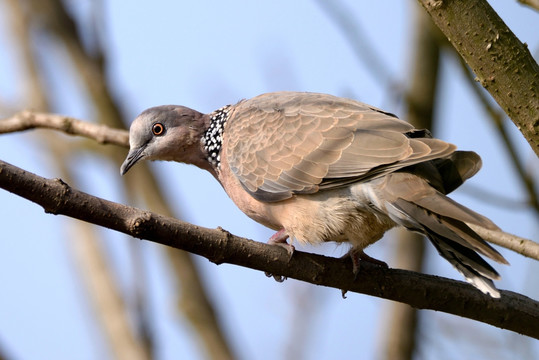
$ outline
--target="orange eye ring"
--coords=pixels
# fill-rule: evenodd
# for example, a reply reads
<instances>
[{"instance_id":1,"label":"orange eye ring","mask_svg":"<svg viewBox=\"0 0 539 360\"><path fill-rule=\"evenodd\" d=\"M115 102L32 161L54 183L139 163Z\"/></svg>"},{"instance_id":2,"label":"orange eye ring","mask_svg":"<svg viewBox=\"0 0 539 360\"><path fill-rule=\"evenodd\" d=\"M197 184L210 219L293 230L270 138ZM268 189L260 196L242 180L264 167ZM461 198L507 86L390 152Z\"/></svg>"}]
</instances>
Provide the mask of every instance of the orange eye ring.
<instances>
[{"instance_id":1,"label":"orange eye ring","mask_svg":"<svg viewBox=\"0 0 539 360\"><path fill-rule=\"evenodd\" d=\"M152 133L156 136L160 136L164 134L165 132L165 128L163 124L159 123L154 123L152 127Z\"/></svg>"}]
</instances>

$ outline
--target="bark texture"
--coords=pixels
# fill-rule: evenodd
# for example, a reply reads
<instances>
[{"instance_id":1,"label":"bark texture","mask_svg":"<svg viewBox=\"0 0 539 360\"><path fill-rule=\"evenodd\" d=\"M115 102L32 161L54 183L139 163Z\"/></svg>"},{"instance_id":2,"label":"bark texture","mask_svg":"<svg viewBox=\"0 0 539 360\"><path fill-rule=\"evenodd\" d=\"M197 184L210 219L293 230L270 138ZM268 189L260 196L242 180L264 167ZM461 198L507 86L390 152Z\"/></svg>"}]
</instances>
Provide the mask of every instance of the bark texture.
<instances>
[{"instance_id":1,"label":"bark texture","mask_svg":"<svg viewBox=\"0 0 539 360\"><path fill-rule=\"evenodd\" d=\"M290 259L285 249L235 236L222 229L214 230L192 225L172 218L105 200L74 189L60 179L46 179L0 161L0 187L41 205L47 213L64 215L118 231L136 237L191 252L205 257L216 264L229 263L311 283L341 289L343 293L350 291L406 303L416 308L437 310L473 319L539 339L539 303L525 296L508 291L500 291L502 299L493 299L479 292L469 284L449 279L402 270L388 269L374 265L364 264L358 277L354 279L351 262L329 257L296 251Z\"/></svg>"},{"instance_id":2,"label":"bark texture","mask_svg":"<svg viewBox=\"0 0 539 360\"><path fill-rule=\"evenodd\" d=\"M519 40L487 2L483 0L418 0L430 15L434 22L476 75L476 79L486 89L512 120L527 140L534 152L539 156L539 66L532 56L527 46Z\"/></svg>"}]
</instances>

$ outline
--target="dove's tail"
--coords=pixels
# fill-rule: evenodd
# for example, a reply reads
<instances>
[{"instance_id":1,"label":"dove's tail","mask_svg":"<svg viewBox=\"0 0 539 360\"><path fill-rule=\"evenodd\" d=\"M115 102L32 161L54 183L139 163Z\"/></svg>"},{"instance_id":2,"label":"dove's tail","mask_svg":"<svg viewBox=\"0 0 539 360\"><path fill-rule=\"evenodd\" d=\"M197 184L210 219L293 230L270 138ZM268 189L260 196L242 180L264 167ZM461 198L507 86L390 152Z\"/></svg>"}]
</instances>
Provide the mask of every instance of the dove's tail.
<instances>
[{"instance_id":1,"label":"dove's tail","mask_svg":"<svg viewBox=\"0 0 539 360\"><path fill-rule=\"evenodd\" d=\"M505 259L468 226L465 222L473 223L492 229L492 222L476 221L486 219L467 208L455 202L441 193L437 193L429 199L422 198L418 203L400 198L391 204L393 214L399 214L391 217L398 223L412 230L426 235L436 248L441 256L451 263L468 281L484 293L496 298L500 296L492 281L500 278L499 274L478 254L481 254L500 263L508 264ZM421 205L422 200L436 205L433 210Z\"/></svg>"},{"instance_id":2,"label":"dove's tail","mask_svg":"<svg viewBox=\"0 0 539 360\"><path fill-rule=\"evenodd\" d=\"M488 219L451 199L430 185L429 180L420 174L415 174L412 168L409 172L405 171L389 174L385 180L382 192L387 213L396 223L409 229L426 235L436 248L441 256L447 260L472 284L484 293L496 298L500 296L492 281L500 278L499 274L478 254L483 255L500 263L508 264L501 254L494 249L469 227L467 223L479 225L488 229L499 230L497 226Z\"/></svg>"}]
</instances>

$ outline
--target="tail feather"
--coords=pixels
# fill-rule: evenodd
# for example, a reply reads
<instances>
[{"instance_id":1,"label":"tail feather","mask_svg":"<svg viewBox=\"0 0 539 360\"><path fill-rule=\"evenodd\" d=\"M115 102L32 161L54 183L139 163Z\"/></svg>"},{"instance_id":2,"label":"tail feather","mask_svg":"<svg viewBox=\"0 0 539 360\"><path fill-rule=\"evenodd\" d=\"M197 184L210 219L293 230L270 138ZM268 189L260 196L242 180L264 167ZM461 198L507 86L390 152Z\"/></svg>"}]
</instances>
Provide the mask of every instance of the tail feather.
<instances>
[{"instance_id":1,"label":"tail feather","mask_svg":"<svg viewBox=\"0 0 539 360\"><path fill-rule=\"evenodd\" d=\"M409 229L426 235L436 248L441 256L451 263L470 283L484 293L496 298L500 296L494 285L492 280L498 280L500 276L478 253L501 263L508 264L504 257L488 244L465 223L471 217L475 219L479 216L481 220L486 218L453 201L442 194L433 189L426 197L416 197L413 202L399 197L391 201L386 201L386 208L390 217L399 224ZM497 228L488 218L488 222ZM476 224L478 221L469 221Z\"/></svg>"},{"instance_id":2,"label":"tail feather","mask_svg":"<svg viewBox=\"0 0 539 360\"><path fill-rule=\"evenodd\" d=\"M458 271L464 276L466 280L482 292L489 295L494 298L500 298L500 293L496 288L492 280L496 280L501 279L499 275L489 264L473 251L459 244L432 232L427 232L427 236L431 241L441 256L447 260Z\"/></svg>"},{"instance_id":3,"label":"tail feather","mask_svg":"<svg viewBox=\"0 0 539 360\"><path fill-rule=\"evenodd\" d=\"M431 196L419 197L411 200L418 205L433 212L448 218L453 218L465 222L474 224L493 230L500 230L492 221L487 218L447 197L440 193L432 192Z\"/></svg>"},{"instance_id":4,"label":"tail feather","mask_svg":"<svg viewBox=\"0 0 539 360\"><path fill-rule=\"evenodd\" d=\"M501 254L493 248L478 235L467 225L463 221L436 213L415 204L402 199L399 199L393 204L398 207L405 213L412 217L420 224L424 227L429 229L434 233L458 243L463 246L474 250L500 263L507 263ZM449 199L440 194L439 199L441 203L443 198Z\"/></svg>"},{"instance_id":5,"label":"tail feather","mask_svg":"<svg viewBox=\"0 0 539 360\"><path fill-rule=\"evenodd\" d=\"M471 246L473 246L473 249L495 261L499 263L508 265L509 264L505 258L497 251L493 248L480 236L465 223L461 221L449 218L444 218L443 221L448 228L449 228L456 234L462 238L466 239Z\"/></svg>"},{"instance_id":6,"label":"tail feather","mask_svg":"<svg viewBox=\"0 0 539 360\"><path fill-rule=\"evenodd\" d=\"M470 178L478 172L482 165L481 158L475 152L469 151L456 151L448 157L433 160L432 163L437 170L443 183L443 193L448 194L457 188L466 180ZM427 174L425 178L429 179L433 175Z\"/></svg>"}]
</instances>

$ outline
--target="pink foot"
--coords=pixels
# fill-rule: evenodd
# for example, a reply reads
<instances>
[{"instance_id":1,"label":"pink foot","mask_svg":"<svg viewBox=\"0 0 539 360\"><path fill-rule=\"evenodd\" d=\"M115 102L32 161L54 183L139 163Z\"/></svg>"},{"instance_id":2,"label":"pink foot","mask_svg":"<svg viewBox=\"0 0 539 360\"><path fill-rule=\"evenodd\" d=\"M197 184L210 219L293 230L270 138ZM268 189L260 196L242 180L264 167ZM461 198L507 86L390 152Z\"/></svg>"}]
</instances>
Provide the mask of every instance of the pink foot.
<instances>
[{"instance_id":1,"label":"pink foot","mask_svg":"<svg viewBox=\"0 0 539 360\"><path fill-rule=\"evenodd\" d=\"M289 237L284 228L278 231L278 232L271 236L269 240L268 239L268 244L280 246L286 249L289 255L289 258L291 258L295 250L295 247L287 242L287 240Z\"/></svg>"},{"instance_id":2,"label":"pink foot","mask_svg":"<svg viewBox=\"0 0 539 360\"><path fill-rule=\"evenodd\" d=\"M287 242L287 240L289 237L285 230L281 229L276 233L268 240L268 244L273 245L279 246L285 248L289 256L289 260L291 259L295 250L295 247ZM277 282L283 282L287 278L279 275L274 275L266 272L265 275L269 277L273 277Z\"/></svg>"},{"instance_id":3,"label":"pink foot","mask_svg":"<svg viewBox=\"0 0 539 360\"><path fill-rule=\"evenodd\" d=\"M372 264L386 268L388 268L388 264L383 261L373 258L368 255L362 250L352 248L347 254L342 257L346 258L350 257L352 261L353 267L353 273L356 279L358 275L361 267L361 262L368 262Z\"/></svg>"}]
</instances>

